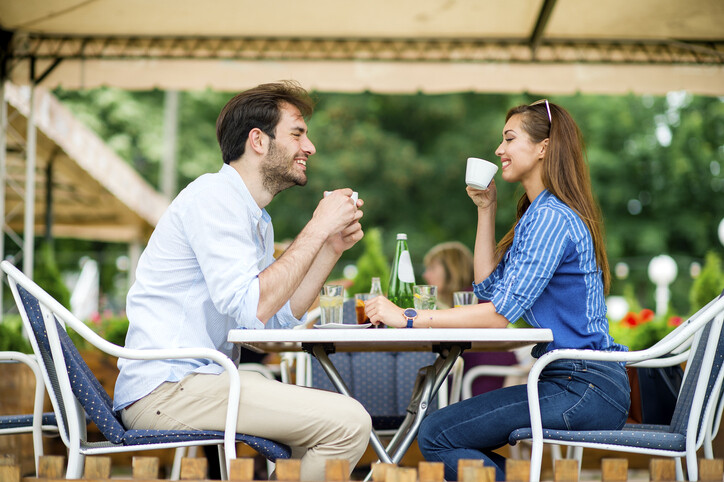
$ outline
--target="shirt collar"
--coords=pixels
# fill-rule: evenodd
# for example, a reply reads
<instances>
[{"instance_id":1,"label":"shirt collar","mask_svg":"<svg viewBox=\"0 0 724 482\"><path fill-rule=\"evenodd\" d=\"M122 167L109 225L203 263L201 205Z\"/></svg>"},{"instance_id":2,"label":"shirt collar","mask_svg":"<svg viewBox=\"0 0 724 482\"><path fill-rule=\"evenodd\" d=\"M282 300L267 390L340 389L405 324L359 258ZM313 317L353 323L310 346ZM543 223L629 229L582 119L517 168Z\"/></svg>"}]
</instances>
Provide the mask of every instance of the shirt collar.
<instances>
[{"instance_id":1,"label":"shirt collar","mask_svg":"<svg viewBox=\"0 0 724 482\"><path fill-rule=\"evenodd\" d=\"M546 189L544 189L536 198L531 204L529 208L529 209L534 207L540 204L545 202L548 198L552 196L552 194Z\"/></svg>"},{"instance_id":2,"label":"shirt collar","mask_svg":"<svg viewBox=\"0 0 724 482\"><path fill-rule=\"evenodd\" d=\"M228 164L224 163L219 172L221 174L228 177L233 186L243 197L250 212L256 220L263 219L266 221L269 217L265 210L260 208L252 196L245 184L242 177L233 167Z\"/></svg>"}]
</instances>

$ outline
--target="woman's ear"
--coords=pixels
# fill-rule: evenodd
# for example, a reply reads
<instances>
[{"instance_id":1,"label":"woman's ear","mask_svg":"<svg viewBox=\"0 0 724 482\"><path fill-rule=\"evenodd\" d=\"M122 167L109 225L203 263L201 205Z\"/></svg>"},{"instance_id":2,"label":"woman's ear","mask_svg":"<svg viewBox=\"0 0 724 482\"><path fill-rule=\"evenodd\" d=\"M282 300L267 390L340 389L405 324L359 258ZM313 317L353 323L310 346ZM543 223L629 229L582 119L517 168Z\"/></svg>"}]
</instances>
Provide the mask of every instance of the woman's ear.
<instances>
[{"instance_id":1,"label":"woman's ear","mask_svg":"<svg viewBox=\"0 0 724 482\"><path fill-rule=\"evenodd\" d=\"M539 160L542 160L544 157L549 143L549 139L547 138L542 141L541 141L539 145L540 145L539 156L540 154Z\"/></svg>"}]
</instances>

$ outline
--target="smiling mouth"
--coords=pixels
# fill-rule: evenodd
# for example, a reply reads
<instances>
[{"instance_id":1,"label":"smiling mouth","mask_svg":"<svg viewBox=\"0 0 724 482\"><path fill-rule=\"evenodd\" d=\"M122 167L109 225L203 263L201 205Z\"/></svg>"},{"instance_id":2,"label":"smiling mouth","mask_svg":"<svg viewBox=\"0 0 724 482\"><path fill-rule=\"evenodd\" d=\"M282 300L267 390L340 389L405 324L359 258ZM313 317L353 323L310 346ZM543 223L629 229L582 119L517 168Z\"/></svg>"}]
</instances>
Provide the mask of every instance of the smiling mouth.
<instances>
[{"instance_id":1,"label":"smiling mouth","mask_svg":"<svg viewBox=\"0 0 724 482\"><path fill-rule=\"evenodd\" d=\"M501 165L503 169L510 165L511 161L509 160L503 160L505 161L501 161Z\"/></svg>"},{"instance_id":2,"label":"smiling mouth","mask_svg":"<svg viewBox=\"0 0 724 482\"><path fill-rule=\"evenodd\" d=\"M306 159L295 159L296 163L305 167L306 167L307 162Z\"/></svg>"}]
</instances>

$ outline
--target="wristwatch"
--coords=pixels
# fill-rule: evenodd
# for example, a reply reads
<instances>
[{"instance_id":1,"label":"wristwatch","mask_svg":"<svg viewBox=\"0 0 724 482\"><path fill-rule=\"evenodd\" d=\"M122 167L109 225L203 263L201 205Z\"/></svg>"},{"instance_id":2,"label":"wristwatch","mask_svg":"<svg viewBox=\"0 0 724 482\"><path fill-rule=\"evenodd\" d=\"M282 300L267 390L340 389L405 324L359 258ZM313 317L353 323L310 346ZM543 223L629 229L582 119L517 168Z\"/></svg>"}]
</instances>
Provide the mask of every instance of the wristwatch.
<instances>
[{"instance_id":1,"label":"wristwatch","mask_svg":"<svg viewBox=\"0 0 724 482\"><path fill-rule=\"evenodd\" d=\"M413 308L408 308L404 310L403 315L406 318L407 322L406 328L413 328L413 320L417 318L418 314L417 310Z\"/></svg>"}]
</instances>

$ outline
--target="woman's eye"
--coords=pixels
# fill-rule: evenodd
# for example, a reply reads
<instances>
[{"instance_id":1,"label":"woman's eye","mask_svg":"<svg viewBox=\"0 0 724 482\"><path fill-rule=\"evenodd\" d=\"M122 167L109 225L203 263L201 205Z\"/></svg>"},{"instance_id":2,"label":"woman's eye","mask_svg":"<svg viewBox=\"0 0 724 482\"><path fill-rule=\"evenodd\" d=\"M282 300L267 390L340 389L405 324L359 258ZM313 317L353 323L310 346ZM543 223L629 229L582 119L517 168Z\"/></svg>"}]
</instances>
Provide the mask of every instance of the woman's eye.
<instances>
[{"instance_id":1,"label":"woman's eye","mask_svg":"<svg viewBox=\"0 0 724 482\"><path fill-rule=\"evenodd\" d=\"M515 139L513 138L506 138L504 139L506 142L510 142Z\"/></svg>"}]
</instances>

